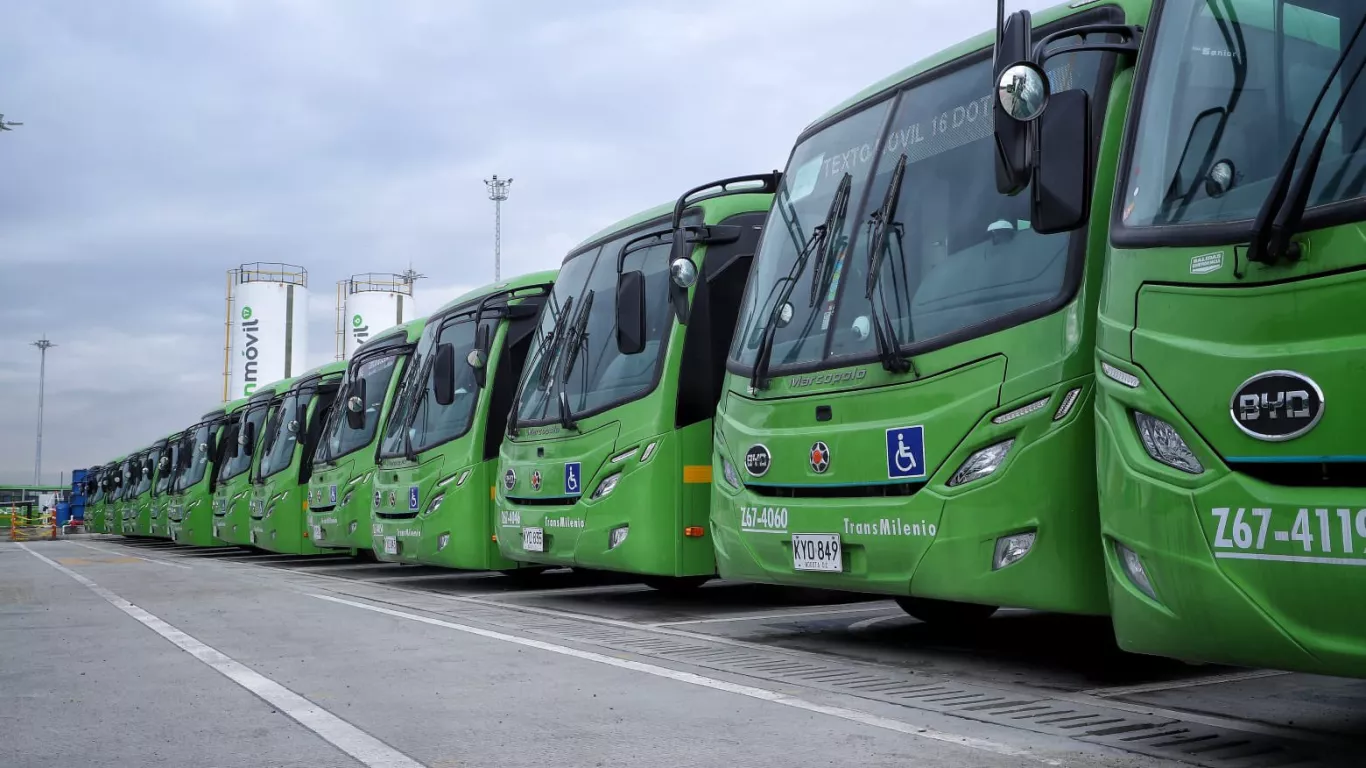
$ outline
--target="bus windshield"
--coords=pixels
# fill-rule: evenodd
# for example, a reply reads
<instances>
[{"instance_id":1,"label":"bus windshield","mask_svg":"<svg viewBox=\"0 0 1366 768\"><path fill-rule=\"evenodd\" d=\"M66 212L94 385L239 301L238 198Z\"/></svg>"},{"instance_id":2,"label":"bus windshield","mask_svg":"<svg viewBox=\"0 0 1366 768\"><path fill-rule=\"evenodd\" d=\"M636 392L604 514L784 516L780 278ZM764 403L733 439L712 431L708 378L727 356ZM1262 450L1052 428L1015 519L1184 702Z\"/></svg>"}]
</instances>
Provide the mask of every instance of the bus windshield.
<instances>
[{"instance_id":1,"label":"bus windshield","mask_svg":"<svg viewBox=\"0 0 1366 768\"><path fill-rule=\"evenodd\" d=\"M729 357L739 366L753 366L770 318L776 320L768 359L771 368L850 364L868 358L876 349L868 284L869 245L875 240L881 243L881 265L872 295L903 346L983 335L1023 320L1067 292L1068 235L1039 235L1029 225L1028 191L1012 198L997 194L993 175L980 172L994 164L989 57L912 84L898 93L842 117L801 141L793 152L766 224ZM1078 53L1051 58L1047 70L1054 89L1092 88L1098 79L1101 53ZM887 196L898 174L899 194ZM883 209L891 214L885 225L880 220Z\"/></svg>"},{"instance_id":2,"label":"bus windshield","mask_svg":"<svg viewBox=\"0 0 1366 768\"><path fill-rule=\"evenodd\" d=\"M269 402L264 400L250 406L242 414L238 421L237 429L226 430L234 442L223 447L226 458L222 463L219 473L219 482L225 482L246 472L251 466L254 446L250 445L239 447L236 441L241 432L242 425L249 423L253 425L253 430L259 435L268 410Z\"/></svg>"},{"instance_id":3,"label":"bus windshield","mask_svg":"<svg viewBox=\"0 0 1366 768\"><path fill-rule=\"evenodd\" d=\"M416 400L423 395L426 387L426 364L431 352L435 347L435 337L440 325L439 319L433 318L425 326L395 394L382 439L379 454L381 458L392 458L404 456L407 450L410 432L409 425Z\"/></svg>"},{"instance_id":4,"label":"bus windshield","mask_svg":"<svg viewBox=\"0 0 1366 768\"><path fill-rule=\"evenodd\" d=\"M272 476L289 467L292 463L296 448L303 433L307 407L310 399L317 390L313 386L308 388L291 390L282 401L269 423L263 446L264 450L259 466L259 477L264 478Z\"/></svg>"},{"instance_id":5,"label":"bus windshield","mask_svg":"<svg viewBox=\"0 0 1366 768\"><path fill-rule=\"evenodd\" d=\"M395 367L407 355L393 354L378 354L362 359L359 365L353 364L348 368L345 381L336 400L336 404L329 412L322 437L315 455L315 462L334 461L370 444L377 430L378 423ZM350 396L354 381L365 380L364 425L358 429L351 428L347 418L346 403Z\"/></svg>"},{"instance_id":6,"label":"bus windshield","mask_svg":"<svg viewBox=\"0 0 1366 768\"><path fill-rule=\"evenodd\" d=\"M543 423L559 419L559 379L563 377L571 416L593 413L643 396L654 388L673 316L668 299L668 259L670 242L665 229L662 237L628 253L622 271L640 270L645 276L646 332L644 349L636 355L623 355L618 351L615 334L617 260L622 247L650 230L633 230L602 245L590 247L573 256L561 267L546 310L542 312L521 386L517 418L520 424ZM572 370L565 371L572 360Z\"/></svg>"},{"instance_id":7,"label":"bus windshield","mask_svg":"<svg viewBox=\"0 0 1366 768\"><path fill-rule=\"evenodd\" d=\"M1251 220L1256 217L1301 127L1341 51L1366 13L1366 4L1356 0L1209 0L1199 3L1165 3L1145 71L1138 120L1131 124L1131 147L1121 219L1124 226L1134 228ZM1333 125L1309 198L1309 206L1320 206L1361 196L1366 182L1366 109L1359 98L1349 100ZM1342 90L1366 52L1355 51L1331 83L1308 136L1311 142L1318 136ZM1359 79L1352 90L1364 88Z\"/></svg>"},{"instance_id":8,"label":"bus windshield","mask_svg":"<svg viewBox=\"0 0 1366 768\"><path fill-rule=\"evenodd\" d=\"M142 456L140 461L135 467L138 474L138 480L132 496L137 496L147 492L151 489L154 476L162 448L157 447L150 450Z\"/></svg>"},{"instance_id":9,"label":"bus windshield","mask_svg":"<svg viewBox=\"0 0 1366 768\"><path fill-rule=\"evenodd\" d=\"M158 467L154 491L154 495L160 495L166 493L171 487L171 483L180 470L179 465L183 436L177 436L162 450L163 456L166 460L164 467Z\"/></svg>"},{"instance_id":10,"label":"bus windshield","mask_svg":"<svg viewBox=\"0 0 1366 768\"><path fill-rule=\"evenodd\" d=\"M206 423L198 425L188 436L182 450L187 451L189 456L187 465L177 481L176 490L186 490L199 483L205 476L210 459L210 448L209 443L211 436L217 428L216 423Z\"/></svg>"}]
</instances>

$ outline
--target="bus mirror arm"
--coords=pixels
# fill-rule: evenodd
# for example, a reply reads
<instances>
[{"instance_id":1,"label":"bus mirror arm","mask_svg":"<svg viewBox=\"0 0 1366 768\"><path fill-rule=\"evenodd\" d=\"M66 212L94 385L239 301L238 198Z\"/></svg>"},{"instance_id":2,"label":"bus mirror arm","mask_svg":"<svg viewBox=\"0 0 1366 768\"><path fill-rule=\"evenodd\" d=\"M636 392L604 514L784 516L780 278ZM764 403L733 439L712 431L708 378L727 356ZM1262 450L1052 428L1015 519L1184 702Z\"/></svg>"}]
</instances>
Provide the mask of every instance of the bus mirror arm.
<instances>
[{"instance_id":1,"label":"bus mirror arm","mask_svg":"<svg viewBox=\"0 0 1366 768\"><path fill-rule=\"evenodd\" d=\"M1033 171L1034 183L1031 192L1031 226L1039 235L1071 231L1083 225L1088 217L1092 183L1090 99L1085 90L1073 89L1052 95L1048 109L1039 119Z\"/></svg>"}]
</instances>

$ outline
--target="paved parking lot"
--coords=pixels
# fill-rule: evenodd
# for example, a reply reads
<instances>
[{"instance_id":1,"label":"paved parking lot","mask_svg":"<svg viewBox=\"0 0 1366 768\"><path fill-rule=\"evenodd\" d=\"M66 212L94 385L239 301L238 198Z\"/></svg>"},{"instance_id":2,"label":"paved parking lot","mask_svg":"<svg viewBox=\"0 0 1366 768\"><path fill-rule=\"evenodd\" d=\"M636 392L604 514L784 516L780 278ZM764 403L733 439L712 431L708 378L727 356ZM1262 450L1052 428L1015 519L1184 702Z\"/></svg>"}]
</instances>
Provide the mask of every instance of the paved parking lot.
<instances>
[{"instance_id":1,"label":"paved parking lot","mask_svg":"<svg viewBox=\"0 0 1366 768\"><path fill-rule=\"evenodd\" d=\"M1004 610L981 631L969 634L936 630L904 615L891 601L846 594L715 582L684 596L664 594L618 576L561 570L522 583L499 575L363 562L345 557L291 557L237 549L208 550L87 535L57 542L0 545L0 706L7 715L9 764L32 766L630 766L649 765L1144 766L1194 764L1222 768L1363 765L1366 742L1366 681L1187 664L1120 653L1104 621Z\"/></svg>"}]
</instances>

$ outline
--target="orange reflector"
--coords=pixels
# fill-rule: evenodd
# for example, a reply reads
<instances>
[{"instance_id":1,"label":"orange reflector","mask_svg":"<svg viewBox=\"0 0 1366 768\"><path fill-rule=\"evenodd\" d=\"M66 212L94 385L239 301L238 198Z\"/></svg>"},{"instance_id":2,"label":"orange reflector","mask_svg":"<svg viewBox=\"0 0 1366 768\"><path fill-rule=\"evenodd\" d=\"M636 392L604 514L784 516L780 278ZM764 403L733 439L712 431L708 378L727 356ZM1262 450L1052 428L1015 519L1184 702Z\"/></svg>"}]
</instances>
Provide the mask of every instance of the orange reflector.
<instances>
[{"instance_id":1,"label":"orange reflector","mask_svg":"<svg viewBox=\"0 0 1366 768\"><path fill-rule=\"evenodd\" d=\"M490 500L496 500L496 487L491 485L490 488Z\"/></svg>"},{"instance_id":2,"label":"orange reflector","mask_svg":"<svg viewBox=\"0 0 1366 768\"><path fill-rule=\"evenodd\" d=\"M683 468L683 482L686 484L710 484L712 481L712 469L711 465L685 465Z\"/></svg>"},{"instance_id":3,"label":"orange reflector","mask_svg":"<svg viewBox=\"0 0 1366 768\"><path fill-rule=\"evenodd\" d=\"M496 534L492 535L492 540L493 542L497 542L498 540L498 538Z\"/></svg>"},{"instance_id":4,"label":"orange reflector","mask_svg":"<svg viewBox=\"0 0 1366 768\"><path fill-rule=\"evenodd\" d=\"M705 533L705 529L700 526L692 526L688 527L685 527L684 532L685 537L702 537Z\"/></svg>"}]
</instances>

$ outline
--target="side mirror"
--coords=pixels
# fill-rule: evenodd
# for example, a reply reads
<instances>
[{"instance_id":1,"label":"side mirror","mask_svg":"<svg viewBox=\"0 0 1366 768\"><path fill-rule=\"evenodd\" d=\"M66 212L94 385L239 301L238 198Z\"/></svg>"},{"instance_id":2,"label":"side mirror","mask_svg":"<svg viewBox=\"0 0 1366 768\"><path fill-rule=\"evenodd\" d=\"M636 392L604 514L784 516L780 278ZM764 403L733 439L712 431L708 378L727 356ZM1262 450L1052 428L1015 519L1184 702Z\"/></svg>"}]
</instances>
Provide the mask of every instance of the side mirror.
<instances>
[{"instance_id":1,"label":"side mirror","mask_svg":"<svg viewBox=\"0 0 1366 768\"><path fill-rule=\"evenodd\" d=\"M158 462L158 470L163 470L170 464L170 460L168 456L162 455Z\"/></svg>"},{"instance_id":2,"label":"side mirror","mask_svg":"<svg viewBox=\"0 0 1366 768\"><path fill-rule=\"evenodd\" d=\"M242 426L238 436L238 446L237 453L239 456L245 453L250 453L256 441L256 424L247 420Z\"/></svg>"},{"instance_id":3,"label":"side mirror","mask_svg":"<svg viewBox=\"0 0 1366 768\"><path fill-rule=\"evenodd\" d=\"M433 386L436 403L441 406L446 406L453 403L455 395L454 388L455 381L454 348L451 343L442 343L437 346L432 370Z\"/></svg>"},{"instance_id":4,"label":"side mirror","mask_svg":"<svg viewBox=\"0 0 1366 768\"><path fill-rule=\"evenodd\" d=\"M350 392L345 404L347 426L354 430L364 429L365 424L365 412L367 400L366 394L366 379L358 378L351 383Z\"/></svg>"},{"instance_id":5,"label":"side mirror","mask_svg":"<svg viewBox=\"0 0 1366 768\"><path fill-rule=\"evenodd\" d=\"M618 350L622 355L631 355L639 353L644 350L646 330L645 323L645 278L641 271L622 272L618 277L616 295L616 339Z\"/></svg>"},{"instance_id":6,"label":"side mirror","mask_svg":"<svg viewBox=\"0 0 1366 768\"><path fill-rule=\"evenodd\" d=\"M996 87L996 95L998 104L1010 119L1022 123L1032 122L1042 116L1048 104L1050 93L1049 81L1041 68L1030 62L1018 62L1007 67L999 76Z\"/></svg>"},{"instance_id":7,"label":"side mirror","mask_svg":"<svg viewBox=\"0 0 1366 768\"><path fill-rule=\"evenodd\" d=\"M670 298L673 310L680 324L686 325L690 315L690 305L688 299L688 290L697 283L698 271L696 266L690 258L684 257L672 260L670 264Z\"/></svg>"},{"instance_id":8,"label":"side mirror","mask_svg":"<svg viewBox=\"0 0 1366 768\"><path fill-rule=\"evenodd\" d=\"M1027 187L1030 181L1029 124L1012 117L999 97L994 99L993 114L994 138L996 146L996 179L998 192L1007 195L1016 195ZM1018 11L1002 19L1003 0L998 0L998 21L997 40L994 53L993 78L999 88L1003 75L1013 67L1032 60L1032 17L1028 11Z\"/></svg>"},{"instance_id":9,"label":"side mirror","mask_svg":"<svg viewBox=\"0 0 1366 768\"><path fill-rule=\"evenodd\" d=\"M487 363L491 347L491 329L488 324L481 322L477 324L475 346L467 355L466 362L473 371L477 385L481 388L486 387L487 377Z\"/></svg>"},{"instance_id":10,"label":"side mirror","mask_svg":"<svg viewBox=\"0 0 1366 768\"><path fill-rule=\"evenodd\" d=\"M1083 89L1073 89L1055 94L1048 110L1039 121L1037 159L1031 205L1032 228L1041 235L1070 231L1080 227L1088 218L1092 184L1090 98Z\"/></svg>"}]
</instances>

